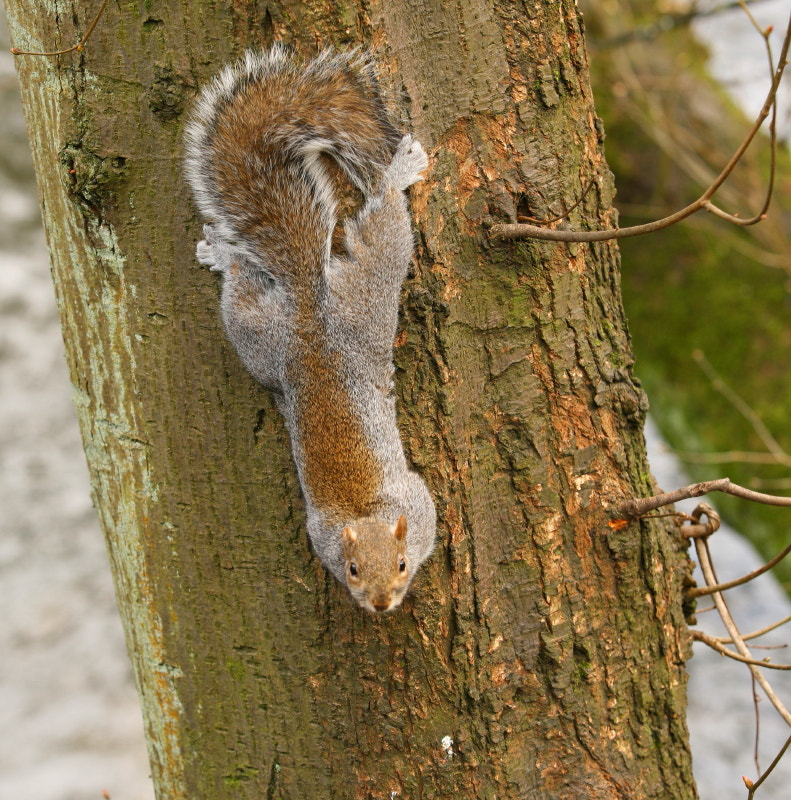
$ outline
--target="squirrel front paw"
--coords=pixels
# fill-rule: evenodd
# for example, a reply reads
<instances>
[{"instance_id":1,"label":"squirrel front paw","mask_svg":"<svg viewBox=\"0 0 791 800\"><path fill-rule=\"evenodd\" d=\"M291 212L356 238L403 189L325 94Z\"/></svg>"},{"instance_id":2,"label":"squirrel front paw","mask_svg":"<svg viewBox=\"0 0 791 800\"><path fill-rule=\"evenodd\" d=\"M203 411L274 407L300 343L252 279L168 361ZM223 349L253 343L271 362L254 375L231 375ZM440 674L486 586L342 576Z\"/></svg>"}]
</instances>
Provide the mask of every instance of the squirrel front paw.
<instances>
[{"instance_id":1,"label":"squirrel front paw","mask_svg":"<svg viewBox=\"0 0 791 800\"><path fill-rule=\"evenodd\" d=\"M408 134L403 137L387 170L388 176L393 186L399 190L404 190L413 184L423 179L422 172L428 167L428 158L419 141Z\"/></svg>"},{"instance_id":2,"label":"squirrel front paw","mask_svg":"<svg viewBox=\"0 0 791 800\"><path fill-rule=\"evenodd\" d=\"M222 241L215 239L213 226L209 224L204 224L203 229L205 239L198 242L196 248L196 258L201 265L209 267L211 271L218 271L223 272L230 266L230 258L227 252L228 248L223 246Z\"/></svg>"},{"instance_id":3,"label":"squirrel front paw","mask_svg":"<svg viewBox=\"0 0 791 800\"><path fill-rule=\"evenodd\" d=\"M214 249L211 243L206 240L202 240L197 243L196 250L196 258L201 265L210 267L213 271L216 267L216 263L214 253Z\"/></svg>"}]
</instances>

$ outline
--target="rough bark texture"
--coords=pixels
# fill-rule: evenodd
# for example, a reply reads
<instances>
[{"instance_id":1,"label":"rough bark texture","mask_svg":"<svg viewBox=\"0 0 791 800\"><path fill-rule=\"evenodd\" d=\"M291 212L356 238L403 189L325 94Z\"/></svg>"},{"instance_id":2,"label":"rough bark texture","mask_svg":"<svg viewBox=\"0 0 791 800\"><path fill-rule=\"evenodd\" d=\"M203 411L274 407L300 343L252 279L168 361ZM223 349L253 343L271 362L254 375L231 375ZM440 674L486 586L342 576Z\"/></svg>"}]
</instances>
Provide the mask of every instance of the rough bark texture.
<instances>
[{"instance_id":1,"label":"rough bark texture","mask_svg":"<svg viewBox=\"0 0 791 800\"><path fill-rule=\"evenodd\" d=\"M631 351L619 294L617 248L489 242L486 225L523 213L544 219L565 211L595 173L596 185L570 217L575 226L612 224L612 190L589 88L582 25L574 2L377 0L364 3L111 2L85 51L58 58L21 57L19 64L78 413L146 721L159 800L382 798L674 798L694 798L686 740L684 660L690 655L680 601L687 560L673 530L643 523L612 531L607 507L625 497L650 492L641 431L646 401L631 375ZM216 279L192 257L199 224L181 175L180 143L183 114L198 86L245 47L269 44L277 36L309 54L322 45L361 42L377 47L392 105L432 153L429 179L412 190L420 262L404 293L403 331L396 340L402 432L411 458L434 492L440 515L438 547L401 611L379 619L357 609L309 551L297 484L282 423L269 396L246 374L219 329ZM49 50L77 42L99 3L8 0L15 46Z\"/></svg>"}]
</instances>

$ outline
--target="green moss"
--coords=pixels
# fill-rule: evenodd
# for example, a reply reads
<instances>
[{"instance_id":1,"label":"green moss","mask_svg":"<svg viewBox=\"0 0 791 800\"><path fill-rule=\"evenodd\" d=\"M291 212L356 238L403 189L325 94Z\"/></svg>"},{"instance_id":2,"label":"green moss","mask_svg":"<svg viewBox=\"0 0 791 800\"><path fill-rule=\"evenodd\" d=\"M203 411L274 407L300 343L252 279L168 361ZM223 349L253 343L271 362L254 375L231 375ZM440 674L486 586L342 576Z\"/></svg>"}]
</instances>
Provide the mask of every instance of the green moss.
<instances>
[{"instance_id":1,"label":"green moss","mask_svg":"<svg viewBox=\"0 0 791 800\"><path fill-rule=\"evenodd\" d=\"M235 659L228 659L226 662L226 666L234 681L238 685L242 684L245 680L246 676L245 664L241 660Z\"/></svg>"},{"instance_id":2,"label":"green moss","mask_svg":"<svg viewBox=\"0 0 791 800\"><path fill-rule=\"evenodd\" d=\"M258 776L260 770L249 765L239 765L233 774L223 776L223 780L226 786L233 788L240 788L247 784Z\"/></svg>"}]
</instances>

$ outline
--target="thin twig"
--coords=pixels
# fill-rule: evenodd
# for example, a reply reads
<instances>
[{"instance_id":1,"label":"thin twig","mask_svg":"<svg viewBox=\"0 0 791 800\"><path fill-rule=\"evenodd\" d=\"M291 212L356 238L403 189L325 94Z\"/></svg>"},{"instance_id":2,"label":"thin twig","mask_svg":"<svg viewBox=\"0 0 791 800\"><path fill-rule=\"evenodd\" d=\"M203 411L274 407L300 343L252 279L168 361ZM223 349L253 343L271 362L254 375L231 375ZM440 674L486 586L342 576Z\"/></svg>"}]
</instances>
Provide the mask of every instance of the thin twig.
<instances>
[{"instance_id":1,"label":"thin twig","mask_svg":"<svg viewBox=\"0 0 791 800\"><path fill-rule=\"evenodd\" d=\"M767 661L759 660L748 657L742 656L730 650L719 642L715 637L712 637L699 630L691 630L690 633L694 641L700 641L706 644L713 649L723 655L745 664L751 665L784 671L791 671L791 665L777 665Z\"/></svg>"},{"instance_id":2,"label":"thin twig","mask_svg":"<svg viewBox=\"0 0 791 800\"><path fill-rule=\"evenodd\" d=\"M748 800L752 800L754 796L755 792L776 767L791 744L791 735L786 741L766 771L754 782L750 782L748 789Z\"/></svg>"},{"instance_id":3,"label":"thin twig","mask_svg":"<svg viewBox=\"0 0 791 800\"><path fill-rule=\"evenodd\" d=\"M77 44L64 50L49 52L42 52L22 51L15 47L9 51L15 56L23 55L42 56L55 56L67 54L73 51L81 52L85 45L88 39L92 34L102 15L109 0L103 0L103 1L96 15L85 34Z\"/></svg>"},{"instance_id":4,"label":"thin twig","mask_svg":"<svg viewBox=\"0 0 791 800\"><path fill-rule=\"evenodd\" d=\"M743 641L751 639L757 638L791 621L791 615L789 615L779 621L765 627L742 636ZM724 637L712 637L722 644L729 644L734 643L732 639ZM697 613L701 613L699 610Z\"/></svg>"},{"instance_id":5,"label":"thin twig","mask_svg":"<svg viewBox=\"0 0 791 800\"><path fill-rule=\"evenodd\" d=\"M720 592L715 592L712 596L722 620L731 637L738 652L744 659L752 659L748 646L744 642L732 617L723 596ZM777 696L758 666L748 663L748 667L770 701L785 721L791 726L791 715ZM706 539L696 539L694 540L700 566L707 584L717 584Z\"/></svg>"},{"instance_id":6,"label":"thin twig","mask_svg":"<svg viewBox=\"0 0 791 800\"><path fill-rule=\"evenodd\" d=\"M729 463L774 464L791 467L791 457L772 434L752 407L725 382L701 350L695 349L691 355L708 377L712 387L724 397L730 404L748 423L767 449L768 453L739 451L729 451L717 453L693 453L676 451L677 455L684 460L696 463Z\"/></svg>"},{"instance_id":7,"label":"thin twig","mask_svg":"<svg viewBox=\"0 0 791 800\"><path fill-rule=\"evenodd\" d=\"M743 226L751 226L763 220L769 208L773 194L776 172L776 156L777 144L776 129L777 103L773 100L771 107L771 116L769 125L770 141L770 157L769 180L763 205L760 211L752 217L747 219L742 219L737 215L729 214L708 203L704 207L709 211L731 223ZM747 15L754 28L764 40L769 66L770 76L774 72L774 66L770 38L772 28L762 29L744 1L739 0L739 4ZM788 32L791 33L791 19L790 17Z\"/></svg>"},{"instance_id":8,"label":"thin twig","mask_svg":"<svg viewBox=\"0 0 791 800\"><path fill-rule=\"evenodd\" d=\"M769 453L746 451L698 452L673 450L674 454L684 461L695 463L710 464L740 463L745 464L763 464L791 466L791 456L785 453L781 456Z\"/></svg>"},{"instance_id":9,"label":"thin twig","mask_svg":"<svg viewBox=\"0 0 791 800\"><path fill-rule=\"evenodd\" d=\"M778 65L773 74L772 84L762 109L744 140L719 175L696 201L682 209L662 219L631 227L593 231L574 231L543 228L539 226L526 224L500 224L492 226L489 234L494 238L508 239L529 237L547 241L572 242L590 242L610 240L646 234L668 227L704 209L719 216L723 216L738 225L752 225L764 219L765 211L748 219L744 219L728 214L711 203L711 199L729 176L746 151L769 114L776 106L776 94L786 66L791 38L791 20L790 16ZM774 127L770 125L770 134L774 135Z\"/></svg>"},{"instance_id":10,"label":"thin twig","mask_svg":"<svg viewBox=\"0 0 791 800\"><path fill-rule=\"evenodd\" d=\"M583 201L592 187L595 183L598 175L594 175L590 180L580 196L572 206L563 214L550 219L541 220L528 216L524 216L523 219L529 220L531 223L539 225L549 225L560 221L568 217L572 211L578 207Z\"/></svg>"},{"instance_id":11,"label":"thin twig","mask_svg":"<svg viewBox=\"0 0 791 800\"><path fill-rule=\"evenodd\" d=\"M726 582L704 587L694 587L688 590L688 597L696 597L709 595L715 592L723 591L749 582L773 568L791 552L791 543L776 556L768 562L755 570L740 578Z\"/></svg>"},{"instance_id":12,"label":"thin twig","mask_svg":"<svg viewBox=\"0 0 791 800\"><path fill-rule=\"evenodd\" d=\"M758 757L759 715L758 708L759 698L755 686L760 685L767 697L783 719L791 726L791 716L759 668L791 671L791 665L773 664L767 659L759 661L753 657L744 640L759 636L791 620L791 616L745 636L741 635L731 615L721 590L748 580L749 576L734 582L720 584L716 575L708 545L708 536L694 538L699 563L707 586L700 590L692 590L697 594L711 594L718 612L731 638L715 637L698 630L690 631L693 640L702 642L722 655L747 665L751 673L753 698L756 719L754 755L757 772L761 772ZM700 503L690 516L691 526L685 526L716 530L720 518L708 503ZM780 760L791 742L790 737L765 773L755 783L744 776L744 782L749 791L748 800L753 797L757 789ZM700 518L705 515L708 521L706 527L700 524ZM738 652L734 652L725 646L726 642L733 644ZM756 572L757 575L769 567L765 566ZM773 561L778 561L782 554Z\"/></svg>"},{"instance_id":13,"label":"thin twig","mask_svg":"<svg viewBox=\"0 0 791 800\"><path fill-rule=\"evenodd\" d=\"M755 680L754 676L751 676L751 688L752 692L755 723L754 752L754 761L757 774L761 773L759 757L760 725L760 717L759 706L760 698L757 692Z\"/></svg>"},{"instance_id":14,"label":"thin twig","mask_svg":"<svg viewBox=\"0 0 791 800\"><path fill-rule=\"evenodd\" d=\"M608 49L618 47L637 41L645 42L653 40L663 34L679 28L688 26L694 20L713 16L743 7L739 0L733 0L717 6L703 9L693 8L688 11L662 14L658 21L649 26L633 29L621 34L602 41L594 41L592 45L599 49Z\"/></svg>"}]
</instances>

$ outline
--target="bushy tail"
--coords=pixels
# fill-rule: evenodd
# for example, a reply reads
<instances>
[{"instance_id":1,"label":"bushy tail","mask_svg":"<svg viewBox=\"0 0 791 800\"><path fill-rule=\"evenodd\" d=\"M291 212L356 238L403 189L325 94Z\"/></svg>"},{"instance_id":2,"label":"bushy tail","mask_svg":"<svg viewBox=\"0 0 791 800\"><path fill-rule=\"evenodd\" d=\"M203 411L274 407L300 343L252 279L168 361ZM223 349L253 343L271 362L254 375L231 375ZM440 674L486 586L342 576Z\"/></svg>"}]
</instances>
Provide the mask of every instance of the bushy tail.
<instances>
[{"instance_id":1,"label":"bushy tail","mask_svg":"<svg viewBox=\"0 0 791 800\"><path fill-rule=\"evenodd\" d=\"M334 185L322 162L322 155L331 155L358 189L368 194L390 161L402 135L389 121L376 88L372 60L356 52L339 54L328 50L304 67L296 64L285 47L278 45L262 53L248 52L240 61L225 68L200 94L186 128L186 173L201 212L214 224L218 234L247 252L276 278L289 282L315 279L314 271L322 269L329 252L329 240L336 222Z\"/></svg>"}]
</instances>

